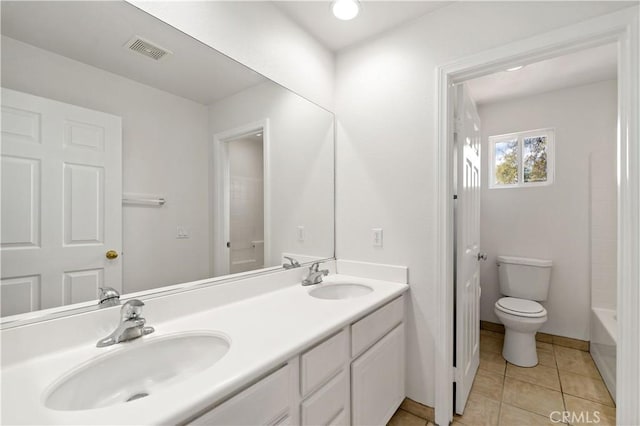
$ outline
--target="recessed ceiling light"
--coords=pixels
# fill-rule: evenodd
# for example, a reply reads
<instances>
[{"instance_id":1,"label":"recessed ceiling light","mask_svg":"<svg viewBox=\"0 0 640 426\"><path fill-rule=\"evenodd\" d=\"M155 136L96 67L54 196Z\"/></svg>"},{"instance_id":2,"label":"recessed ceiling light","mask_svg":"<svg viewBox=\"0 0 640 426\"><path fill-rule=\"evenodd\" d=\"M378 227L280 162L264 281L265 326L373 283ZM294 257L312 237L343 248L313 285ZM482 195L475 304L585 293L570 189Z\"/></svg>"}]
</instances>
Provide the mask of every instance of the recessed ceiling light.
<instances>
[{"instance_id":1,"label":"recessed ceiling light","mask_svg":"<svg viewBox=\"0 0 640 426\"><path fill-rule=\"evenodd\" d=\"M507 68L506 71L510 72L519 70L523 68L524 66L522 65L518 65L520 66L516 66L509 68Z\"/></svg>"},{"instance_id":2,"label":"recessed ceiling light","mask_svg":"<svg viewBox=\"0 0 640 426\"><path fill-rule=\"evenodd\" d=\"M332 11L335 17L341 20L350 20L356 17L359 13L360 9L360 5L358 0L335 0L332 4Z\"/></svg>"}]
</instances>

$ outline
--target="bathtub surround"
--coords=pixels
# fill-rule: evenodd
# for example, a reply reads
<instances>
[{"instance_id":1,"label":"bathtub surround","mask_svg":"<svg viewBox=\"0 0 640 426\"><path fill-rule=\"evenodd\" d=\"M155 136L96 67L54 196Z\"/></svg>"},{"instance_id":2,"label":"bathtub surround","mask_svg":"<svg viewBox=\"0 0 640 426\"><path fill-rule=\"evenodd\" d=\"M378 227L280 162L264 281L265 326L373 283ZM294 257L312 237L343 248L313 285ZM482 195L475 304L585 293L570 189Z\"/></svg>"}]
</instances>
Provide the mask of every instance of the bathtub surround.
<instances>
[{"instance_id":1,"label":"bathtub surround","mask_svg":"<svg viewBox=\"0 0 640 426\"><path fill-rule=\"evenodd\" d=\"M539 330L545 333L588 341L591 310L591 233L590 218L610 217L612 207L615 218L615 204L601 203L593 205L590 194L591 185L590 160L592 153L606 150L611 154L601 158L603 172L598 177L609 191L615 193L615 167L617 102L617 84L614 79L518 99L480 105L479 112L482 121L483 149L483 181L481 197L481 243L490 258L481 264L481 320L498 322L492 308L499 295L496 256L503 255L553 259L549 297L542 304L548 310L548 322ZM488 189L488 136L550 127L555 128L555 180L550 186L506 189ZM613 244L603 245L593 260L615 265L615 227L600 225L601 241L613 238ZM614 288L616 284L615 279L607 284Z\"/></svg>"},{"instance_id":2,"label":"bathtub surround","mask_svg":"<svg viewBox=\"0 0 640 426\"><path fill-rule=\"evenodd\" d=\"M591 306L615 311L617 306L617 212L616 153L610 149L597 149L592 152L590 158L590 258L591 300Z\"/></svg>"}]
</instances>

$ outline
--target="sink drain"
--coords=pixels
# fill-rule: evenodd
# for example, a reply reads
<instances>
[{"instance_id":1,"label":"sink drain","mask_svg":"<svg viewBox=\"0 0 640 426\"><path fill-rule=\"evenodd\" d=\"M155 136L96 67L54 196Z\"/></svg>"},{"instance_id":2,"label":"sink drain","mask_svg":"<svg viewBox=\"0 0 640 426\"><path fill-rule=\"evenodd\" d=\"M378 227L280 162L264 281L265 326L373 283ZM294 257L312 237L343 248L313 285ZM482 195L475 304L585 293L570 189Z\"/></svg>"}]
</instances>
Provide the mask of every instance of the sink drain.
<instances>
[{"instance_id":1,"label":"sink drain","mask_svg":"<svg viewBox=\"0 0 640 426\"><path fill-rule=\"evenodd\" d=\"M141 393L137 393L129 397L126 401L127 402L128 402L143 398L149 395L148 393L144 392L139 392Z\"/></svg>"}]
</instances>

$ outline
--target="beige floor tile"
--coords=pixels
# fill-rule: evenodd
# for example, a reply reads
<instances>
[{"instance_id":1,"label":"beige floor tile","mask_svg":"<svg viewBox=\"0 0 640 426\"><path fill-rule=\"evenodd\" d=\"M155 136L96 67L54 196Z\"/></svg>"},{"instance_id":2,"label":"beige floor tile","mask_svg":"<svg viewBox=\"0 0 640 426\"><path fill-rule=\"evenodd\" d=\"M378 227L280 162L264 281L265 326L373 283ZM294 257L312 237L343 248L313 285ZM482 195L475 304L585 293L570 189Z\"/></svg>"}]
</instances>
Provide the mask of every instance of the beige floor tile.
<instances>
[{"instance_id":1,"label":"beige floor tile","mask_svg":"<svg viewBox=\"0 0 640 426\"><path fill-rule=\"evenodd\" d=\"M481 370L479 369L474 380L471 392L482 395L501 402L504 379L502 374Z\"/></svg>"},{"instance_id":2,"label":"beige floor tile","mask_svg":"<svg viewBox=\"0 0 640 426\"><path fill-rule=\"evenodd\" d=\"M543 365L548 367L557 368L555 355L553 351L542 350L538 350L537 353L538 358L540 366L541 365Z\"/></svg>"},{"instance_id":3,"label":"beige floor tile","mask_svg":"<svg viewBox=\"0 0 640 426\"><path fill-rule=\"evenodd\" d=\"M549 416L552 411L564 411L564 404L561 393L547 388L529 383L510 377L505 377L505 382L503 394L503 402L544 416Z\"/></svg>"},{"instance_id":4,"label":"beige floor tile","mask_svg":"<svg viewBox=\"0 0 640 426\"><path fill-rule=\"evenodd\" d=\"M579 398L568 395L564 395L565 401L566 409L569 414L575 416L571 422L572 425L592 424L596 424L599 426L614 426L616 423L616 410L615 408L596 403L595 402Z\"/></svg>"},{"instance_id":5,"label":"beige floor tile","mask_svg":"<svg viewBox=\"0 0 640 426\"><path fill-rule=\"evenodd\" d=\"M500 426L525 426L548 425L558 424L553 422L552 422L550 418L537 414L506 404L502 404L501 409L499 423Z\"/></svg>"},{"instance_id":6,"label":"beige floor tile","mask_svg":"<svg viewBox=\"0 0 640 426\"><path fill-rule=\"evenodd\" d=\"M554 351L558 368L560 370L566 371L591 377L600 379L601 377L593 360L589 353L580 350L558 346L554 346Z\"/></svg>"},{"instance_id":7,"label":"beige floor tile","mask_svg":"<svg viewBox=\"0 0 640 426\"><path fill-rule=\"evenodd\" d=\"M506 376L511 377L534 384L542 386L559 391L561 390L557 369L553 367L549 367L541 365L540 364L534 367L519 367L509 363L508 362L506 370Z\"/></svg>"},{"instance_id":8,"label":"beige floor tile","mask_svg":"<svg viewBox=\"0 0 640 426\"><path fill-rule=\"evenodd\" d=\"M503 339L498 338L491 336L481 336L480 341L480 352L490 352L497 353L501 354L503 347Z\"/></svg>"},{"instance_id":9,"label":"beige floor tile","mask_svg":"<svg viewBox=\"0 0 640 426\"><path fill-rule=\"evenodd\" d=\"M601 379L597 379L560 370L560 378L563 393L586 399L610 406L614 406L613 400L612 400L604 383Z\"/></svg>"},{"instance_id":10,"label":"beige floor tile","mask_svg":"<svg viewBox=\"0 0 640 426\"><path fill-rule=\"evenodd\" d=\"M393 416L387 425L388 426L425 426L427 422L426 420L416 416L399 408Z\"/></svg>"},{"instance_id":11,"label":"beige floor tile","mask_svg":"<svg viewBox=\"0 0 640 426\"><path fill-rule=\"evenodd\" d=\"M500 333L495 331L487 330L482 330L481 328L480 333L481 339L485 336L495 338L501 340L505 339L504 338L504 333Z\"/></svg>"},{"instance_id":12,"label":"beige floor tile","mask_svg":"<svg viewBox=\"0 0 640 426\"><path fill-rule=\"evenodd\" d=\"M413 400L409 398L405 398L400 407L402 409L412 414L425 419L433 421L435 419L434 412L434 408L424 405Z\"/></svg>"},{"instance_id":13,"label":"beige floor tile","mask_svg":"<svg viewBox=\"0 0 640 426\"><path fill-rule=\"evenodd\" d=\"M482 370L497 373L503 375L505 374L506 362L502 357L501 353L490 352L486 352L480 351L480 360L479 369Z\"/></svg>"},{"instance_id":14,"label":"beige floor tile","mask_svg":"<svg viewBox=\"0 0 640 426\"><path fill-rule=\"evenodd\" d=\"M456 422L469 426L492 425L497 425L500 407L500 402L486 397L475 392L471 392L465 408L463 416L454 415L454 423Z\"/></svg>"},{"instance_id":15,"label":"beige floor tile","mask_svg":"<svg viewBox=\"0 0 640 426\"><path fill-rule=\"evenodd\" d=\"M538 352L543 351L553 352L553 345L549 343L538 341L537 340L536 345Z\"/></svg>"}]
</instances>

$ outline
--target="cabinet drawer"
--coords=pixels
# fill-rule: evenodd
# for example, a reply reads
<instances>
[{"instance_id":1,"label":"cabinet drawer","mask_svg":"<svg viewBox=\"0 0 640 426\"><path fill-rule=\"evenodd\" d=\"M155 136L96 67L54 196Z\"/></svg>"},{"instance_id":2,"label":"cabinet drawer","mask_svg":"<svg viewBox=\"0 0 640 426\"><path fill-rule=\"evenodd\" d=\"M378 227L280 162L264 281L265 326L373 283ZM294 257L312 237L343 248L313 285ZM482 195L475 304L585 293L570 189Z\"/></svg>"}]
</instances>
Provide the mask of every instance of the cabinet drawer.
<instances>
[{"instance_id":1,"label":"cabinet drawer","mask_svg":"<svg viewBox=\"0 0 640 426\"><path fill-rule=\"evenodd\" d=\"M346 410L347 400L347 376L344 370L302 403L301 425L342 425L341 421L347 416L343 415Z\"/></svg>"},{"instance_id":2,"label":"cabinet drawer","mask_svg":"<svg viewBox=\"0 0 640 426\"><path fill-rule=\"evenodd\" d=\"M269 425L281 420L288 412L290 404L290 383L289 366L287 365L258 382L190 423L192 425L223 425L227 426L236 425Z\"/></svg>"},{"instance_id":3,"label":"cabinet drawer","mask_svg":"<svg viewBox=\"0 0 640 426\"><path fill-rule=\"evenodd\" d=\"M401 296L355 323L351 326L352 338L351 348L353 357L357 356L377 341L389 331L404 320L404 298Z\"/></svg>"},{"instance_id":4,"label":"cabinet drawer","mask_svg":"<svg viewBox=\"0 0 640 426\"><path fill-rule=\"evenodd\" d=\"M338 371L344 366L347 360L347 353L348 349L346 332L344 330L316 346L302 355L300 364L301 374L301 395L305 397L331 378Z\"/></svg>"}]
</instances>

